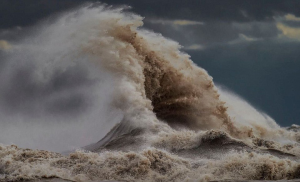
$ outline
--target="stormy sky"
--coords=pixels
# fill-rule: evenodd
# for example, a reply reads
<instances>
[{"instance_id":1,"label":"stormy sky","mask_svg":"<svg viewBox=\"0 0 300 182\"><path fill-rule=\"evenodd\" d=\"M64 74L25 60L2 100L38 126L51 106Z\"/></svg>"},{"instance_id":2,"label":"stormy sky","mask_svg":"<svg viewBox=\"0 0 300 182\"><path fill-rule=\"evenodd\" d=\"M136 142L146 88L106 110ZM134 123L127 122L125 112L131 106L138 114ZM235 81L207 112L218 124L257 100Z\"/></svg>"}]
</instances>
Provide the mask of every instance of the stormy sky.
<instances>
[{"instance_id":1,"label":"stormy sky","mask_svg":"<svg viewBox=\"0 0 300 182\"><path fill-rule=\"evenodd\" d=\"M127 5L132 7L129 11L137 13L144 17L145 27L177 41L183 46L182 50L190 54L194 62L207 70L217 84L226 87L243 97L253 105L273 117L280 125L285 126L293 124L300 124L300 59L300 1L296 0L188 0L129 0L125 1L119 0L103 0L102 3L115 6ZM66 10L77 7L85 3L98 1L72 0L0 0L0 52L9 49L12 43L30 32L33 25L42 21L51 21L49 17L54 17ZM4 95L12 106L16 105L20 106L20 97L33 97L32 92L47 95L46 91L51 87L58 89L64 87L73 86L73 82L80 80L78 75L74 76L73 81L60 79L64 75L57 75L50 85L35 89L24 82L16 86L21 90L25 90L23 95L11 93ZM78 108L83 99L77 94L77 100L69 99L61 109L72 110ZM1 58L2 54L0 53L0 67L2 63ZM74 73L64 73L72 75ZM25 79L26 75L21 77Z\"/></svg>"}]
</instances>

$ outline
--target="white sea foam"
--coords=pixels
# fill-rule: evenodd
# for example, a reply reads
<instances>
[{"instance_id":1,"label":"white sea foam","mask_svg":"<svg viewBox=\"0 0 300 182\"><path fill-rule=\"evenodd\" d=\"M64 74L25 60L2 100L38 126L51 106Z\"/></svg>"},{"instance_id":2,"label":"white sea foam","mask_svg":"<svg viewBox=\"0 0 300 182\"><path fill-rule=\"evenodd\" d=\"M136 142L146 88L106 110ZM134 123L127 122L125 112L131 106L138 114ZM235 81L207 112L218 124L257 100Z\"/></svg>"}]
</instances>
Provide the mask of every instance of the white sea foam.
<instances>
[{"instance_id":1,"label":"white sea foam","mask_svg":"<svg viewBox=\"0 0 300 182\"><path fill-rule=\"evenodd\" d=\"M110 180L147 181L204 181L233 178L238 179L292 179L300 177L299 156L299 136L298 132L281 128L271 117L257 110L241 98L226 90L215 86L211 78L205 70L196 66L187 54L180 52L180 44L141 28L143 22L140 16L125 12L121 9L112 9L94 5L83 7L63 14L51 23L43 23L37 26L34 33L15 44L5 55L0 80L1 104L1 113L0 142L6 144L14 143L20 147L31 148L26 150L13 146L0 146L0 180L13 180L56 177L77 181ZM30 149L43 149L57 151L75 149L98 141L106 135L103 140L86 148L95 152L76 151L65 157L55 153Z\"/></svg>"}]
</instances>

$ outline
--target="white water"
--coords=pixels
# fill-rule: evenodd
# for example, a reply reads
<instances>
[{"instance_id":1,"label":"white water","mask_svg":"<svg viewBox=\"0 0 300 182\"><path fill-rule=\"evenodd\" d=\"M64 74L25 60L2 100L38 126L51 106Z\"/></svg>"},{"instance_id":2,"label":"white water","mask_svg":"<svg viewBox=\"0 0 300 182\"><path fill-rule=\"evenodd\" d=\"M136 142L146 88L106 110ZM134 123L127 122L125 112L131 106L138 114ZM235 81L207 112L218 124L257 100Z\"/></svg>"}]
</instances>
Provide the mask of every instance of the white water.
<instances>
[{"instance_id":1,"label":"white water","mask_svg":"<svg viewBox=\"0 0 300 182\"><path fill-rule=\"evenodd\" d=\"M128 138L135 146L128 146L130 151L125 147L121 147L127 136L116 136L121 142L117 142L113 152L90 153L76 152L64 158L60 154L33 150L24 150L11 146L1 146L0 151L1 163L4 173L2 180L32 179L46 177L56 177L79 181L114 179L118 180L157 181L207 180L233 178L238 179L292 179L297 177L299 166L299 133L283 129L270 117L254 108L244 100L225 89L215 87L211 78L204 69L198 67L192 62L187 54L180 52L180 45L157 34L141 29L143 19L136 15L124 12L120 9L108 9L101 6L84 7L63 14L56 20L38 25L28 37L14 43L11 49L7 50L1 63L0 92L3 97L0 98L0 143L16 145L23 148L42 149L59 152L78 148L96 142L106 135L114 125L120 122L129 129L142 128L141 138ZM261 153L266 148L293 154L297 161ZM202 150L215 146L214 141L223 142L208 158ZM222 147L231 142L232 147L229 153L227 149ZM225 155L222 150L227 151Z\"/></svg>"}]
</instances>

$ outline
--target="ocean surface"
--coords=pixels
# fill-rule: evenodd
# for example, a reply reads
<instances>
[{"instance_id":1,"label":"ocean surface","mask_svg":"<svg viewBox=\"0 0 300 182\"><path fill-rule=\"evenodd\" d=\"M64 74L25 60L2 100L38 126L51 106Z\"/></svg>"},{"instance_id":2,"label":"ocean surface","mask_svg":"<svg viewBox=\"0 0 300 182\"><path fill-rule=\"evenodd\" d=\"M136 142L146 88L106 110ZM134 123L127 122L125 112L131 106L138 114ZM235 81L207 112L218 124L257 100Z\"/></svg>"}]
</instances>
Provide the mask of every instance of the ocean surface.
<instances>
[{"instance_id":1,"label":"ocean surface","mask_svg":"<svg viewBox=\"0 0 300 182\"><path fill-rule=\"evenodd\" d=\"M215 85L211 76L203 69L194 64L189 55L181 51L181 47L178 43L143 28L143 18L127 11L126 7L114 8L91 4L58 15L53 19L45 20L31 29L29 33L20 40L13 43L12 47L4 53L0 79L1 87L0 92L7 99L1 100L0 145L0 181L42 180L48 178L53 178L57 181L63 180L76 181L102 181L106 180L129 181L209 181L232 180L288 180L300 178L300 128L297 124L287 128L280 127L271 117L255 108L231 91ZM12 104L19 98L23 103Z\"/></svg>"}]
</instances>

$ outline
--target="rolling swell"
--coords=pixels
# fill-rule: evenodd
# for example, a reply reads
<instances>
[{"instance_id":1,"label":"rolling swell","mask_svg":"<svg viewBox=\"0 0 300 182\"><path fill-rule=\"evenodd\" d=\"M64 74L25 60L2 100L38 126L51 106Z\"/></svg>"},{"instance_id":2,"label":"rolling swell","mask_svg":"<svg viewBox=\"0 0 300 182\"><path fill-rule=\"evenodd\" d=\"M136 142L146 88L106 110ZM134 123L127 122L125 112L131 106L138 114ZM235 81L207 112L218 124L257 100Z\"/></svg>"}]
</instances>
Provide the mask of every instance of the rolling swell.
<instances>
[{"instance_id":1,"label":"rolling swell","mask_svg":"<svg viewBox=\"0 0 300 182\"><path fill-rule=\"evenodd\" d=\"M113 96L108 107L115 108L122 111L123 119L112 128L99 142L86 146L84 150L72 152L66 156L53 152L18 148L17 146L0 146L0 181L14 181L56 177L63 179L75 181L116 180L135 181L204 181L230 179L254 180L259 179L277 180L282 179L295 179L300 177L300 162L299 132L294 127L288 130L279 126L269 117L259 112L241 99L216 87L211 78L204 69L198 67L192 62L187 54L180 52L180 46L175 42L141 28L143 23L141 17L128 13L124 13L122 9L111 9L100 6L89 6L70 12L62 17L58 24L63 25L64 29L57 29L59 33L67 28L78 30L67 36L67 40L71 40L80 45L74 50L65 50L70 54L74 54L86 58L96 67L104 68L114 75L111 82L114 86ZM56 38L49 35L50 39Z\"/></svg>"}]
</instances>

